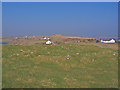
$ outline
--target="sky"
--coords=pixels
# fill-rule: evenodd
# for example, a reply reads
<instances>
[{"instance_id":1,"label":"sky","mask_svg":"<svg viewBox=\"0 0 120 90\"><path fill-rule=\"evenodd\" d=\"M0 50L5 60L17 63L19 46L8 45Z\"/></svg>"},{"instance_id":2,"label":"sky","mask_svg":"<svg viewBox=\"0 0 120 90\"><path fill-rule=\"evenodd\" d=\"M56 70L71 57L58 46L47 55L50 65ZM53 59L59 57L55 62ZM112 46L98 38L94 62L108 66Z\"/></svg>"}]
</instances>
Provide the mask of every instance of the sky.
<instances>
[{"instance_id":1,"label":"sky","mask_svg":"<svg viewBox=\"0 0 120 90\"><path fill-rule=\"evenodd\" d=\"M116 2L3 2L2 5L2 32L3 36L15 36L34 35L47 35L60 34L70 36L89 37L117 37L118 35L118 3Z\"/></svg>"}]
</instances>

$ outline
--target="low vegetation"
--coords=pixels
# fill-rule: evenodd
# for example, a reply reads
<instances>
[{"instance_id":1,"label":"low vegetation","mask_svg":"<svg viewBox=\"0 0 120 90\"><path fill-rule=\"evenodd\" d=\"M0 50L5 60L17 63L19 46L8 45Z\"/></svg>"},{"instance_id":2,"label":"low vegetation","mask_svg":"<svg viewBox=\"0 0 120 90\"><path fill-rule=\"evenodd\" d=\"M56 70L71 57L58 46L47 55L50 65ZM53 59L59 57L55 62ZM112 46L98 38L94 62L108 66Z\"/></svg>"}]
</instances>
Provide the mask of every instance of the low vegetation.
<instances>
[{"instance_id":1,"label":"low vegetation","mask_svg":"<svg viewBox=\"0 0 120 90\"><path fill-rule=\"evenodd\" d=\"M69 44L49 45L32 45L28 46L18 45L3 45L2 52L2 60L3 66L2 70L3 70L2 74L3 83L2 81L3 87L4 88L117 88L118 86L118 54L116 49L107 48L103 48L99 46L82 44L76 44L72 43L74 44Z\"/></svg>"}]
</instances>

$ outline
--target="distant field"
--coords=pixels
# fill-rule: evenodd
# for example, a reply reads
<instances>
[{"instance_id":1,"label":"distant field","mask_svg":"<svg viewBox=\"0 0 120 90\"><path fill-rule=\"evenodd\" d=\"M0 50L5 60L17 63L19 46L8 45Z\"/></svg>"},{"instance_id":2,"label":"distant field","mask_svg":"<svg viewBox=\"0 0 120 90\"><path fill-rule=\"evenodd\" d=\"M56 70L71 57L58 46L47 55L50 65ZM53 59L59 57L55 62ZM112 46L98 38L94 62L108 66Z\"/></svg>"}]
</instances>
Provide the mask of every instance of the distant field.
<instances>
[{"instance_id":1,"label":"distant field","mask_svg":"<svg viewBox=\"0 0 120 90\"><path fill-rule=\"evenodd\" d=\"M2 81L3 87L4 88L117 88L118 86L118 53L117 49L111 48L107 48L107 45L100 44L99 45L75 44L60 44L58 45L32 45L28 46L16 45L3 45L2 52L2 60L3 66L2 70L3 70L2 75L3 83ZM109 45L108 46L112 47L113 46Z\"/></svg>"}]
</instances>

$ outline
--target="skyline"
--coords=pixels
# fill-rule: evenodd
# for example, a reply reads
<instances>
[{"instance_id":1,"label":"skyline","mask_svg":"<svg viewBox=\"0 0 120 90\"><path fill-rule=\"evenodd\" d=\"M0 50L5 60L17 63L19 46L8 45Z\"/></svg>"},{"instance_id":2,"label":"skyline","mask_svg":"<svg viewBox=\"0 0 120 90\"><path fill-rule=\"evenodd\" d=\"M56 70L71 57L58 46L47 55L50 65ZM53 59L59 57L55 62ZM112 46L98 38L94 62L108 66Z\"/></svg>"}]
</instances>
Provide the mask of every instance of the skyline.
<instances>
[{"instance_id":1,"label":"skyline","mask_svg":"<svg viewBox=\"0 0 120 90\"><path fill-rule=\"evenodd\" d=\"M9 3L5 2L3 3L2 12L3 20L2 24L3 28L3 36L11 36L38 35L47 35L60 34L69 36L90 37L99 37L103 36L110 37L117 37L118 35L118 3L116 2L96 2L98 3L92 2L84 2L86 3L80 2L62 2L56 3L52 2L46 3L48 2L20 2L18 3L14 2Z\"/></svg>"}]
</instances>

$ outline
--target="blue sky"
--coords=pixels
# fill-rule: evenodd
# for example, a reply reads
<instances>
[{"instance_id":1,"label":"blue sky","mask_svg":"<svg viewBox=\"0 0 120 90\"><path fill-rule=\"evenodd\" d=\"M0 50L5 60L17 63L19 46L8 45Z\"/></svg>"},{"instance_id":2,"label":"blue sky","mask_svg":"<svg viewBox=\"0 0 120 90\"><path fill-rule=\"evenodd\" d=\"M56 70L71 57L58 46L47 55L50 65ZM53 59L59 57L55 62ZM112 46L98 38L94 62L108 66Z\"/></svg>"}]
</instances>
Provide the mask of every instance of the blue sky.
<instances>
[{"instance_id":1,"label":"blue sky","mask_svg":"<svg viewBox=\"0 0 120 90\"><path fill-rule=\"evenodd\" d=\"M12 2L6 3L8 2L3 2L2 12L3 20L2 24L3 26L3 36L12 36L31 35L46 35L61 34L70 36L95 37L102 37L100 36L109 37L117 37L118 33L118 3L116 2L55 2L30 2Z\"/></svg>"}]
</instances>

